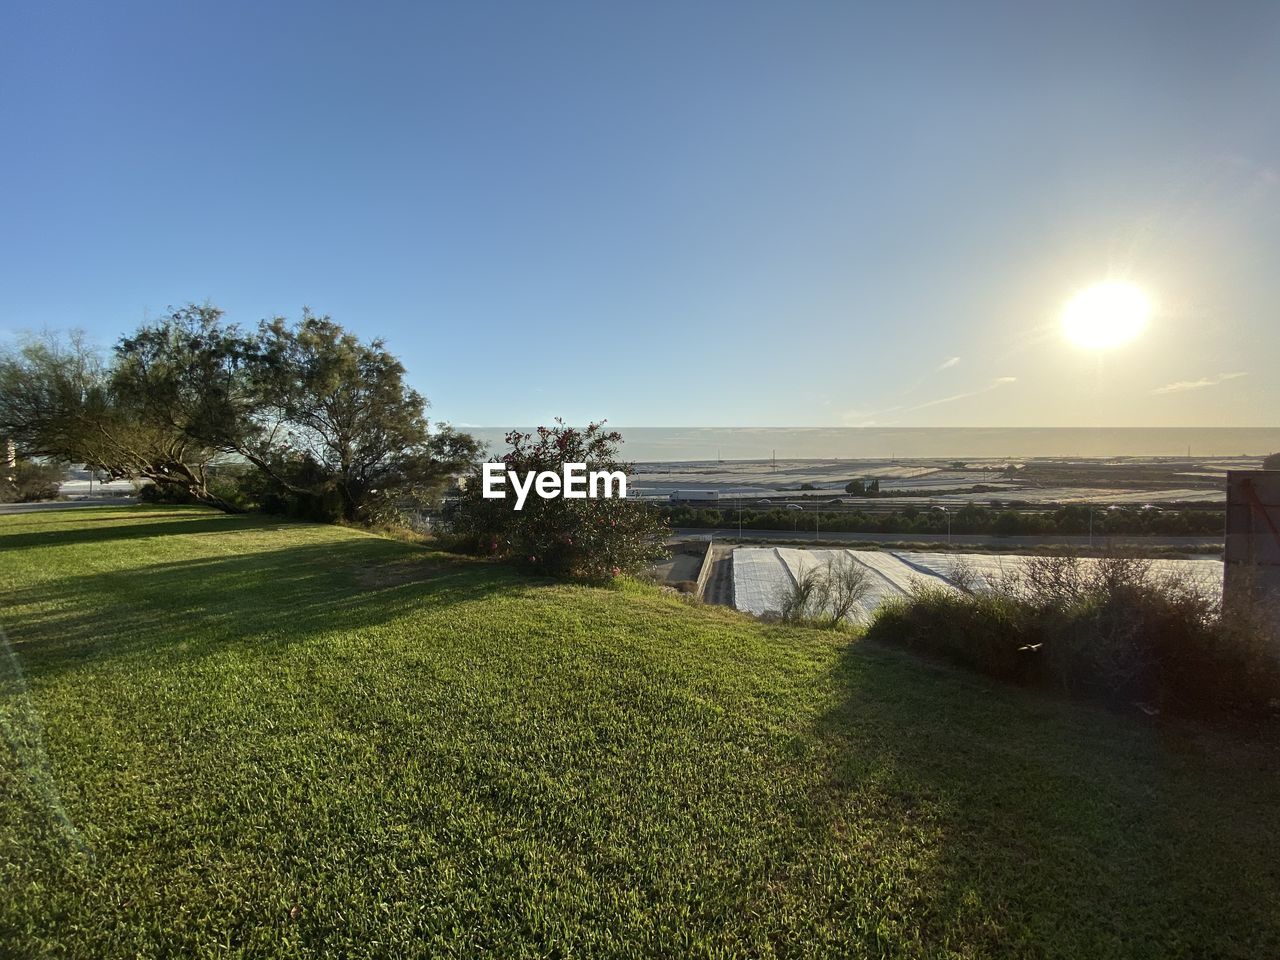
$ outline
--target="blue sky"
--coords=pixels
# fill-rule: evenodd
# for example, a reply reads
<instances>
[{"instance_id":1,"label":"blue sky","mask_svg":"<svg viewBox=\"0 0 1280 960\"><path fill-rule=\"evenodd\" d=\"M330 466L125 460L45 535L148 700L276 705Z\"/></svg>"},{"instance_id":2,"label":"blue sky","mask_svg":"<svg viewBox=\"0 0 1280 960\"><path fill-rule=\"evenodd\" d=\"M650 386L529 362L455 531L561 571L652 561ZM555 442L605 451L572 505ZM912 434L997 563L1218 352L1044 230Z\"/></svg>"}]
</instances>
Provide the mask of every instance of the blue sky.
<instances>
[{"instance_id":1,"label":"blue sky","mask_svg":"<svg viewBox=\"0 0 1280 960\"><path fill-rule=\"evenodd\" d=\"M210 300L243 324L310 306L368 337L384 336L441 418L482 426L607 417L616 425L1271 426L1280 399L1280 4L858 4L778 3L140 4L7 4L0 16L0 333L81 327L106 344L171 304ZM1156 307L1140 338L1105 354L1069 345L1056 331L1061 304L1080 287L1115 276L1140 284Z\"/></svg>"}]
</instances>

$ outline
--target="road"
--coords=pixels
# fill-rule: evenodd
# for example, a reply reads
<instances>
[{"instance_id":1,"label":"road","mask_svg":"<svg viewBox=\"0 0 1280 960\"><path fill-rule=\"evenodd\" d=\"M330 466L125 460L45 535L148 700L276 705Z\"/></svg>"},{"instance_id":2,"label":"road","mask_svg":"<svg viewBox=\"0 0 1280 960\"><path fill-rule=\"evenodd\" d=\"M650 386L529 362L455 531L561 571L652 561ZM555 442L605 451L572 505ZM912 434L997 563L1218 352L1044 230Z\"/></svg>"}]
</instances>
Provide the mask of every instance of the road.
<instances>
[{"instance_id":1,"label":"road","mask_svg":"<svg viewBox=\"0 0 1280 960\"><path fill-rule=\"evenodd\" d=\"M1110 547L1164 547L1216 551L1223 548L1223 537L1171 536L1136 536L1094 537L1061 535L1039 536L1004 536L961 534L924 534L823 532L816 539L813 531L778 531L743 530L740 538L736 527L711 529L677 528L672 532L684 539L739 539L743 541L787 542L808 541L881 543L949 543L955 546L973 546L1028 547L1054 545L1103 548Z\"/></svg>"},{"instance_id":2,"label":"road","mask_svg":"<svg viewBox=\"0 0 1280 960\"><path fill-rule=\"evenodd\" d=\"M704 602L732 607L734 603L733 582L733 553L731 549L717 545L713 548L712 566L703 595Z\"/></svg>"}]
</instances>

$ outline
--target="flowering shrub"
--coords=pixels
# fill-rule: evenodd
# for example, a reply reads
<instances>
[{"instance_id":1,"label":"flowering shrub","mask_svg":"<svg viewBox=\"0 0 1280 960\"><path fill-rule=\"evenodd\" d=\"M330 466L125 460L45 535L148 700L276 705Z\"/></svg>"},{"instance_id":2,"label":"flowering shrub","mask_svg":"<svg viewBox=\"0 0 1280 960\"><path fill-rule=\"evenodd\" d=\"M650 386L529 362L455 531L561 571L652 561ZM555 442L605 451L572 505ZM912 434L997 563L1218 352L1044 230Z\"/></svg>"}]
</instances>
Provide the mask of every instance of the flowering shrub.
<instances>
[{"instance_id":1,"label":"flowering shrub","mask_svg":"<svg viewBox=\"0 0 1280 960\"><path fill-rule=\"evenodd\" d=\"M520 511L514 510L514 498L484 499L482 475L478 469L468 477L455 520L455 530L470 549L483 554L512 559L538 572L569 579L604 581L637 570L662 555L662 544L667 528L652 505L622 498L553 498L529 497ZM540 427L532 434L513 430L504 438L510 449L500 458L506 470L519 473L561 472L565 463L586 463L589 470L627 471L630 465L618 461L619 432L606 432L603 423L593 423L582 429L568 427L558 418L554 427Z\"/></svg>"}]
</instances>

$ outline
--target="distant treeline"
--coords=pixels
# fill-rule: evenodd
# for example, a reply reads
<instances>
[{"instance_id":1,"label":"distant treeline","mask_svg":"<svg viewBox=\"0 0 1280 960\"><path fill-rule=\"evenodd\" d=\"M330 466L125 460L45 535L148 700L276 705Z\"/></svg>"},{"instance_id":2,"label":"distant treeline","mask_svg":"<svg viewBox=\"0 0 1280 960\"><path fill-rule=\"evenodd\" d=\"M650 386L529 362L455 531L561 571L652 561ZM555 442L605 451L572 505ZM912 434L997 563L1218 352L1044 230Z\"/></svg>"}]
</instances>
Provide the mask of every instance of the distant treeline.
<instances>
[{"instance_id":1,"label":"distant treeline","mask_svg":"<svg viewBox=\"0 0 1280 960\"><path fill-rule=\"evenodd\" d=\"M741 526L747 530L813 530L817 525L822 531L860 533L945 534L948 529L948 515L940 510L910 507L889 513L869 513L859 510L834 512L794 511L777 508L766 510L742 509ZM970 504L950 511L950 529L953 534L986 534L999 536L1086 535L1090 533L1090 508L1074 505L1043 511L1017 511ZM1185 509L1175 510L1148 510L1133 508L1092 510L1092 531L1096 536L1117 535L1208 536L1223 533L1224 513L1218 510ZM679 506L662 508L665 517L673 528L700 528L737 527L739 511Z\"/></svg>"}]
</instances>

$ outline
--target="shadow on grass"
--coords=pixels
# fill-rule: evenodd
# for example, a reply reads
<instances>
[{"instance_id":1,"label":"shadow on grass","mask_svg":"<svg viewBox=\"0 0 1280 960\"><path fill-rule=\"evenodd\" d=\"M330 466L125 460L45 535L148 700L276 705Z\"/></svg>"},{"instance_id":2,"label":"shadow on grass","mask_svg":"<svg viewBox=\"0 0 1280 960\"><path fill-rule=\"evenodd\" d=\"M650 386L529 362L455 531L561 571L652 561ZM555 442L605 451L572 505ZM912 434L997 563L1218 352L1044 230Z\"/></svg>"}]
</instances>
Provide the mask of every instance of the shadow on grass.
<instances>
[{"instance_id":1,"label":"shadow on grass","mask_svg":"<svg viewBox=\"0 0 1280 960\"><path fill-rule=\"evenodd\" d=\"M398 543L371 537L239 555L211 557L62 578L6 593L5 627L29 677L33 678L103 659L144 656L158 662L202 656L238 644L279 646L308 641L318 634L373 627L415 610L425 611L526 588L529 583L503 567L452 559ZM216 521L197 520L180 524L140 524L165 533L192 533L192 528L227 529Z\"/></svg>"},{"instance_id":2,"label":"shadow on grass","mask_svg":"<svg viewBox=\"0 0 1280 960\"><path fill-rule=\"evenodd\" d=\"M1280 873L1280 779L1275 775L1276 744L1233 745L1204 730L1185 728L1170 732L1097 708L1053 700L863 642L846 646L833 672L836 697L816 729L829 751L826 777L814 799L832 853L897 864L896 881L883 891L888 921L927 954L961 941L982 956L1273 956L1280 937L1276 895ZM842 918L852 924L865 923L866 912ZM867 940L875 943L883 930L872 929ZM838 914L843 906L834 898L828 909Z\"/></svg>"},{"instance_id":3,"label":"shadow on grass","mask_svg":"<svg viewBox=\"0 0 1280 960\"><path fill-rule=\"evenodd\" d=\"M0 541L5 537L4 530L11 527L38 524L42 526L65 525L83 525L89 523L118 523L139 520L208 518L217 517L244 521L281 519L262 515L235 515L218 512L204 507L176 505L164 508L133 504L93 504L71 510L67 509L55 511L35 511L25 514L12 514L0 515Z\"/></svg>"},{"instance_id":4,"label":"shadow on grass","mask_svg":"<svg viewBox=\"0 0 1280 960\"><path fill-rule=\"evenodd\" d=\"M14 526L24 526L19 523L0 526L0 550L12 550L43 546L65 546L88 543L99 543L183 534L280 529L291 522L269 517L193 512L187 513L145 513L136 519L128 515L115 514L93 517L76 516L67 520L51 520L42 515L37 530L6 531ZM70 529L47 529L63 525ZM100 521L96 525L85 521Z\"/></svg>"}]
</instances>

